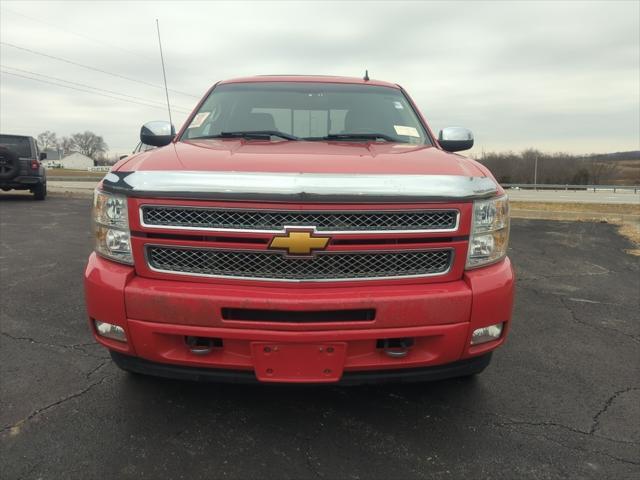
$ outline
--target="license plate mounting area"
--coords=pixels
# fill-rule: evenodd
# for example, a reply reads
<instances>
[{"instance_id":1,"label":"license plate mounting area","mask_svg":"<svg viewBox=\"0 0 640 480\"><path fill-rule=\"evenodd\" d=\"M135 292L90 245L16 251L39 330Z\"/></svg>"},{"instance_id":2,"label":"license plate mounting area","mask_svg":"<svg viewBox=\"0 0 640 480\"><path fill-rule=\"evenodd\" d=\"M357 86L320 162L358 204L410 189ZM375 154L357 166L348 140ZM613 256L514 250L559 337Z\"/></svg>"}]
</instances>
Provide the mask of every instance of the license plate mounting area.
<instances>
[{"instance_id":1,"label":"license plate mounting area","mask_svg":"<svg viewBox=\"0 0 640 480\"><path fill-rule=\"evenodd\" d=\"M346 354L346 343L288 343L254 342L251 345L256 377L260 382L303 383L328 383L340 381L343 372Z\"/></svg>"}]
</instances>

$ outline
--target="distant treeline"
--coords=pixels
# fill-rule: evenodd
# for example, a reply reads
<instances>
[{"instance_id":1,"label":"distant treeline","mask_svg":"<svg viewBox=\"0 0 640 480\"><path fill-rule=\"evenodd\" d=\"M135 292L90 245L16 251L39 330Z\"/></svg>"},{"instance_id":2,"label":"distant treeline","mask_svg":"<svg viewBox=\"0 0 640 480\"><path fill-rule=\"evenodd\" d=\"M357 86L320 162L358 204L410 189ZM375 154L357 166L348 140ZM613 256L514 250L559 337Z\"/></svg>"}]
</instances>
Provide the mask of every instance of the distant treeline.
<instances>
[{"instance_id":1,"label":"distant treeline","mask_svg":"<svg viewBox=\"0 0 640 480\"><path fill-rule=\"evenodd\" d=\"M537 159L537 184L603 184L636 185L640 184L640 151L624 152L579 156L562 153L544 153L534 149L529 149L519 153L488 153L476 159L489 168L500 183L534 183L536 157Z\"/></svg>"}]
</instances>

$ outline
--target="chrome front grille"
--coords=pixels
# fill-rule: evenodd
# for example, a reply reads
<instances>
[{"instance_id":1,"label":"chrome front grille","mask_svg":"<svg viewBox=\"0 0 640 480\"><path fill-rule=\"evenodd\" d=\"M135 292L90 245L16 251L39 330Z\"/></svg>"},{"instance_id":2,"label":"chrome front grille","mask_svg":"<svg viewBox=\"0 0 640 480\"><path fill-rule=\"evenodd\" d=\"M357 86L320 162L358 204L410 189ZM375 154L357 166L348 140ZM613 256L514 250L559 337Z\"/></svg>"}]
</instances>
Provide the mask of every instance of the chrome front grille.
<instances>
[{"instance_id":1,"label":"chrome front grille","mask_svg":"<svg viewBox=\"0 0 640 480\"><path fill-rule=\"evenodd\" d=\"M451 266L454 252L450 249L388 251L332 252L323 252L308 258L290 257L278 252L265 251L231 250L148 245L146 251L148 265L154 271L220 278L231 278L284 281L334 281L433 276L447 273Z\"/></svg>"},{"instance_id":2,"label":"chrome front grille","mask_svg":"<svg viewBox=\"0 0 640 480\"><path fill-rule=\"evenodd\" d=\"M141 209L141 221L144 226L162 228L278 232L289 226L311 226L322 232L341 233L353 232L416 231L437 232L457 230L459 214L458 210L419 210L397 211L281 211L207 208L206 207L143 205Z\"/></svg>"}]
</instances>

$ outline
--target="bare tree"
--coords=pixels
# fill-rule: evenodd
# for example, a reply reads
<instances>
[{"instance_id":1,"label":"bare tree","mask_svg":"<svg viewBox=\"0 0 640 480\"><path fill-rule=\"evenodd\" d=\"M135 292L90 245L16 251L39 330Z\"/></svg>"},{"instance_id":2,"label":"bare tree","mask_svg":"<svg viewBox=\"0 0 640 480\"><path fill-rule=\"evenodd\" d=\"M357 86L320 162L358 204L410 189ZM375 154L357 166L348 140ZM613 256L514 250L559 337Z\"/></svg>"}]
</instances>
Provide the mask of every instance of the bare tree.
<instances>
[{"instance_id":1,"label":"bare tree","mask_svg":"<svg viewBox=\"0 0 640 480\"><path fill-rule=\"evenodd\" d=\"M90 131L86 131L83 133L75 133L69 138L63 138L63 150L68 151L78 152L93 159L97 158L108 151L108 146L102 137Z\"/></svg>"},{"instance_id":2,"label":"bare tree","mask_svg":"<svg viewBox=\"0 0 640 480\"><path fill-rule=\"evenodd\" d=\"M69 137L62 137L61 141L60 142L60 147L63 151L63 155L69 154L70 152L74 151L74 144L73 140Z\"/></svg>"},{"instance_id":3,"label":"bare tree","mask_svg":"<svg viewBox=\"0 0 640 480\"><path fill-rule=\"evenodd\" d=\"M540 182L541 178L542 164L542 159L544 155L540 151L530 148L523 151L520 155L521 171L524 178L529 178L528 183Z\"/></svg>"},{"instance_id":4,"label":"bare tree","mask_svg":"<svg viewBox=\"0 0 640 480\"><path fill-rule=\"evenodd\" d=\"M574 155L563 153L546 153L533 149L529 149L518 153L509 152L499 153L486 153L478 160L490 169L498 181L502 183L522 183L526 184L533 183L536 160L538 164L537 173L537 182L543 184L577 185L614 183L619 184L638 184L638 174L633 172L640 172L640 151L620 152L608 154Z\"/></svg>"},{"instance_id":5,"label":"bare tree","mask_svg":"<svg viewBox=\"0 0 640 480\"><path fill-rule=\"evenodd\" d=\"M109 166L115 164L118 159L119 159L117 154L115 155L107 156L106 154L102 153L98 155L97 155L95 159L94 158L96 166Z\"/></svg>"},{"instance_id":6,"label":"bare tree","mask_svg":"<svg viewBox=\"0 0 640 480\"><path fill-rule=\"evenodd\" d=\"M596 158L588 162L587 167L591 180L594 185L598 185L605 181L610 180L614 176L618 169L617 163L611 162L605 162L600 160Z\"/></svg>"},{"instance_id":7,"label":"bare tree","mask_svg":"<svg viewBox=\"0 0 640 480\"><path fill-rule=\"evenodd\" d=\"M41 133L37 136L37 141L38 145L41 150L45 151L49 149L56 149L59 147L59 143L57 139L56 133L48 130Z\"/></svg>"}]
</instances>

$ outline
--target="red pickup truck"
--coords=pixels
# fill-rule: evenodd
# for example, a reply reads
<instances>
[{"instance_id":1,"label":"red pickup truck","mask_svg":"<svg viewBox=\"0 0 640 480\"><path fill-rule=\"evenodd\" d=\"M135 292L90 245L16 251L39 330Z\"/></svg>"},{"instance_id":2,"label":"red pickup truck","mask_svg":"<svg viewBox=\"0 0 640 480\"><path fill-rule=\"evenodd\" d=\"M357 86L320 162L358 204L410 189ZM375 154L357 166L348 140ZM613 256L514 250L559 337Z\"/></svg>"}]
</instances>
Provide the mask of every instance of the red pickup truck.
<instances>
[{"instance_id":1,"label":"red pickup truck","mask_svg":"<svg viewBox=\"0 0 640 480\"><path fill-rule=\"evenodd\" d=\"M489 364L492 351L504 343L511 321L514 275L507 253L509 230L508 199L487 168L454 152L473 147L472 132L460 127L444 128L436 139L408 94L396 84L366 79L316 76L262 76L223 81L213 85L177 134L168 122L150 122L141 128L141 142L161 148L135 154L116 164L99 185L94 196L95 249L86 266L85 285L89 323L97 341L109 349L116 364L126 371L197 380L309 383L349 383L429 380L478 374Z\"/></svg>"}]
</instances>

